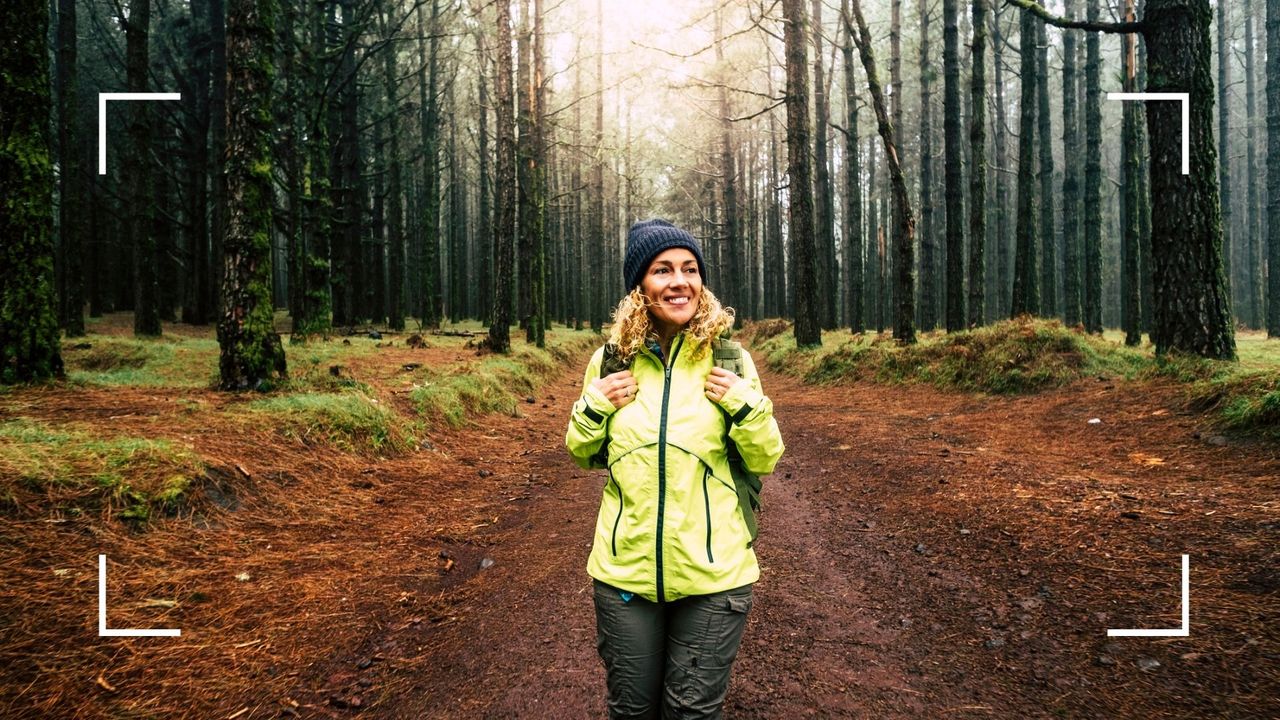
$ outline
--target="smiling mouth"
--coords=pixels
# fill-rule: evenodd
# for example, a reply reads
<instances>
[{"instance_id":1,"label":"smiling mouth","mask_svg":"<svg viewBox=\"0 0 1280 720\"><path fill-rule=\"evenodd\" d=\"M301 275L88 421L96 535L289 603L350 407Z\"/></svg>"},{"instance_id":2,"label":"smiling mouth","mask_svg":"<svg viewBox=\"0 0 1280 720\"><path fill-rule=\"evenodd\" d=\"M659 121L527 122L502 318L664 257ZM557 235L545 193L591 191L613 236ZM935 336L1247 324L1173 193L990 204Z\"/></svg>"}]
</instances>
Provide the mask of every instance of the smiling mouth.
<instances>
[{"instance_id":1,"label":"smiling mouth","mask_svg":"<svg viewBox=\"0 0 1280 720\"><path fill-rule=\"evenodd\" d=\"M672 297L668 297L666 301L669 305L678 306L687 306L691 298L687 296L676 296Z\"/></svg>"}]
</instances>

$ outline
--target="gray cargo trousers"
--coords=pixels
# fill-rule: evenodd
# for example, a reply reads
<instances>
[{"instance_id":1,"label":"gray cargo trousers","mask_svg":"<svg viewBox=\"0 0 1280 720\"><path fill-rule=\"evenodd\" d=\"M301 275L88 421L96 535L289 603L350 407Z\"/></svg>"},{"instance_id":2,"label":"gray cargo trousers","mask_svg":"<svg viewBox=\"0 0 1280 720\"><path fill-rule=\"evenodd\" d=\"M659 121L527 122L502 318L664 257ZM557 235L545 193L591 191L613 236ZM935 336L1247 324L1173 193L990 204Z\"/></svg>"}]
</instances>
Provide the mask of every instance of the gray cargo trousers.
<instances>
[{"instance_id":1,"label":"gray cargo trousers","mask_svg":"<svg viewBox=\"0 0 1280 720\"><path fill-rule=\"evenodd\" d=\"M752 584L708 595L693 596L666 603L654 603L636 595L625 601L619 590L597 580L594 584L594 600L597 622L597 647L606 669L610 720L632 719L671 720L720 719L731 668L736 657L752 601Z\"/></svg>"}]
</instances>

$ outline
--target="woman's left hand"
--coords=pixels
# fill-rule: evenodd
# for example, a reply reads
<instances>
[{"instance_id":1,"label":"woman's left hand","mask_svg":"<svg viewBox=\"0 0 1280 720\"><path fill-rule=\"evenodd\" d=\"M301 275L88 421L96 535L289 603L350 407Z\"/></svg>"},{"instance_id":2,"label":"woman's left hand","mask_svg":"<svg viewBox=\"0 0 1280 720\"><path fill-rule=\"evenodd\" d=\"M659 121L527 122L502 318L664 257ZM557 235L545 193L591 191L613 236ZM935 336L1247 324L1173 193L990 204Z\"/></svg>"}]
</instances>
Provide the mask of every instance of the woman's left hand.
<instances>
[{"instance_id":1,"label":"woman's left hand","mask_svg":"<svg viewBox=\"0 0 1280 720\"><path fill-rule=\"evenodd\" d=\"M742 381L742 378L731 371L717 367L713 367L707 379L705 386L705 393L708 398L718 403L733 386Z\"/></svg>"}]
</instances>

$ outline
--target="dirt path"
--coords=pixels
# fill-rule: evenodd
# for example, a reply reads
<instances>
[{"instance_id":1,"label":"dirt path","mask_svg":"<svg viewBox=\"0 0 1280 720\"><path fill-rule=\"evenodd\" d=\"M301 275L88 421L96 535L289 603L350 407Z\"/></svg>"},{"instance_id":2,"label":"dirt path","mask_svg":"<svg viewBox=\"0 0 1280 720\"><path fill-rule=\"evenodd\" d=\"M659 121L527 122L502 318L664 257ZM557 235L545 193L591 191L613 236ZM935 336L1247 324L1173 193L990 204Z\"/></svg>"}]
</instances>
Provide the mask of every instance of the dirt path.
<instances>
[{"instance_id":1,"label":"dirt path","mask_svg":"<svg viewBox=\"0 0 1280 720\"><path fill-rule=\"evenodd\" d=\"M1173 396L1090 383L1029 399L978 399L920 389L806 387L784 377L765 375L789 449L768 487L759 554L763 576L725 710L733 718L1114 717L1274 717L1279 710L1275 490L1280 468L1275 447L1222 444L1200 435L1194 418L1177 414ZM594 650L594 622L585 567L599 491L598 479L573 467L561 447L562 425L579 380L572 371L548 392L557 398L518 424L479 430L481 434L509 432L528 447L502 486L521 488L498 524L479 533L460 564L491 557L496 563L451 590L453 614L442 624L392 617L358 652L340 654L318 668L313 679L366 675L373 703L366 716L418 718L603 717L603 672ZM1107 640L1107 627L1170 627L1178 624L1177 562L1181 551L1194 554L1193 595L1198 600L1191 638ZM512 446L479 445L463 434L448 447L464 468L511 461ZM388 657L408 646L420 653L410 660L357 670L362 657ZM1106 415L1104 433L1086 420Z\"/></svg>"},{"instance_id":2,"label":"dirt path","mask_svg":"<svg viewBox=\"0 0 1280 720\"><path fill-rule=\"evenodd\" d=\"M1204 431L1170 388L1088 381L1037 396L1005 400L874 385L819 389L765 373L788 451L766 486L759 555L763 573L727 702L729 718L1256 718L1280 717L1280 518L1277 514L1280 452L1273 446L1224 440ZM227 439L183 419L180 391L147 393L145 402L115 392L36 391L10 399L21 413L48 419L102 417L142 435L188 437L197 449L244 463L258 493L196 533L175 522L149 533L103 538L91 524L30 521L0 545L0 602L21 611L0 610L0 714L16 717L604 718L604 674L594 648L594 619L585 567L602 479L573 466L563 448L564 424L581 377L570 367L515 418L489 416L469 430L437 436L435 449L381 462L283 444L269 434ZM92 569L58 570L104 551L122 559L110 588L120 625L185 627L182 641L94 639L87 614L95 581ZM1171 627L1179 623L1179 554L1192 555L1192 630L1189 638L1106 638L1106 628ZM151 596L188 599L168 615L148 606ZM14 588L42 583L55 594L29 599Z\"/></svg>"}]
</instances>

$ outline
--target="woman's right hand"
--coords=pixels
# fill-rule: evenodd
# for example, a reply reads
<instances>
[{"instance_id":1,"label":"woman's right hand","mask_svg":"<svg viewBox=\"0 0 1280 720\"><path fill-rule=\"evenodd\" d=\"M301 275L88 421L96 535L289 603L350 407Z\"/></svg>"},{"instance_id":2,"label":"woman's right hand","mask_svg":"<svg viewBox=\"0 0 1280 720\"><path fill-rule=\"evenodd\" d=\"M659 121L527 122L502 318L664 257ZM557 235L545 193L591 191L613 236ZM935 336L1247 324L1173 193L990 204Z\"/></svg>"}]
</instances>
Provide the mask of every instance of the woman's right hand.
<instances>
[{"instance_id":1,"label":"woman's right hand","mask_svg":"<svg viewBox=\"0 0 1280 720\"><path fill-rule=\"evenodd\" d=\"M624 370L593 380L592 385L608 398L616 408L620 409L634 400L638 387L637 383L630 370Z\"/></svg>"}]
</instances>

